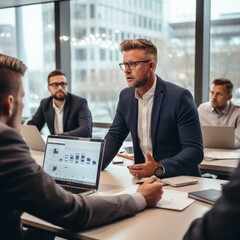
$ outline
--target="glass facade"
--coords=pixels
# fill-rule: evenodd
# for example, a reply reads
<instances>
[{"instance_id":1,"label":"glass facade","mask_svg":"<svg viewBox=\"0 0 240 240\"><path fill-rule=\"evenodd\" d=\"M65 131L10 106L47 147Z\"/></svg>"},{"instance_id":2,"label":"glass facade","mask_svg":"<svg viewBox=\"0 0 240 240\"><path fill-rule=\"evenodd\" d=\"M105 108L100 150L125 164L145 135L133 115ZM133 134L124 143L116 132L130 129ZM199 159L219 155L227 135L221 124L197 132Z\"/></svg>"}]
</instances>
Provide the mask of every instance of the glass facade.
<instances>
[{"instance_id":1,"label":"glass facade","mask_svg":"<svg viewBox=\"0 0 240 240\"><path fill-rule=\"evenodd\" d=\"M125 38L149 38L158 46L158 64L156 72L162 78L189 89L194 96L195 62L196 0L120 0L116 1L108 0L75 0L67 2L69 9L61 12L59 22L55 22L55 4L66 4L66 1L55 3L48 3L12 8L0 9L0 52L20 58L27 64L28 68L24 82L26 92L24 118L30 117L35 111L43 97L49 96L47 89L47 75L56 68L65 69L66 65L70 71L68 78L70 91L87 99L92 113L94 122L111 122L114 115L120 90L127 86L123 73L120 69L118 63L122 61L122 55L119 49L119 43ZM209 84L215 77L227 77L233 81L235 90L234 101L240 103L240 70L239 66L240 60L240 6L237 0L211 0L210 41L210 69ZM69 46L67 55L71 61L62 62L55 58L60 55L64 58L65 53L57 54L62 48L57 49L56 38L60 45L63 43ZM61 27L65 24L67 34L59 30L59 36L55 35Z\"/></svg>"},{"instance_id":2,"label":"glass facade","mask_svg":"<svg viewBox=\"0 0 240 240\"><path fill-rule=\"evenodd\" d=\"M195 28L195 5L193 4L190 12L188 11L187 19L191 21L189 28L182 31L177 29L177 24L187 20L184 18L174 18L174 14L165 14L174 10L174 1L154 0L128 1L123 0L115 1L98 0L94 1L84 0L70 1L71 6L70 10L71 14L70 22L71 28L70 40L71 50L71 68L73 92L87 98L93 115L93 119L97 121L111 121L114 115L119 93L123 88L127 86L123 73L119 68L118 63L122 61L122 55L119 50L119 43L126 38L146 38L152 40L156 45L159 51L158 62L156 73L163 78L188 88L193 94L194 84L194 54L195 44L194 40Z\"/></svg>"},{"instance_id":3,"label":"glass facade","mask_svg":"<svg viewBox=\"0 0 240 240\"><path fill-rule=\"evenodd\" d=\"M28 69L24 78L25 102L25 106L23 114L23 119L30 117L36 110L42 98L48 96L47 87L47 74L55 68L55 55L54 32L54 24L53 3L48 4L43 4L13 8L0 9L0 52L9 55L19 58L27 65ZM50 11L44 12L44 8L52 9ZM47 29L51 29L51 31L47 31Z\"/></svg>"},{"instance_id":4,"label":"glass facade","mask_svg":"<svg viewBox=\"0 0 240 240\"><path fill-rule=\"evenodd\" d=\"M227 5L225 0L212 0L211 11L211 20L210 59L210 84L216 78L220 77L224 77L229 79L234 83L233 101L238 104L240 104L240 4L238 0L229 0Z\"/></svg>"}]
</instances>

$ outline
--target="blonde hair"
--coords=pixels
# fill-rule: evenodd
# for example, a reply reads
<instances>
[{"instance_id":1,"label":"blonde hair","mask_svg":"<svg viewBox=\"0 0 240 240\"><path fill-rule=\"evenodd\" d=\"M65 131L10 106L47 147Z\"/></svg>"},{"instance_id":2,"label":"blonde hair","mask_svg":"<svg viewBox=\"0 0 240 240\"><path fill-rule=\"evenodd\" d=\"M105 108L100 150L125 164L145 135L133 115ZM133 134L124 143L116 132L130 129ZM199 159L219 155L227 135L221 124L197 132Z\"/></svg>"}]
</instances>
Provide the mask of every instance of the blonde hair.
<instances>
[{"instance_id":1,"label":"blonde hair","mask_svg":"<svg viewBox=\"0 0 240 240\"><path fill-rule=\"evenodd\" d=\"M146 55L153 55L155 62L157 62L157 48L150 40L144 39L127 39L120 43L120 51L122 52L136 49L140 49L144 50Z\"/></svg>"}]
</instances>

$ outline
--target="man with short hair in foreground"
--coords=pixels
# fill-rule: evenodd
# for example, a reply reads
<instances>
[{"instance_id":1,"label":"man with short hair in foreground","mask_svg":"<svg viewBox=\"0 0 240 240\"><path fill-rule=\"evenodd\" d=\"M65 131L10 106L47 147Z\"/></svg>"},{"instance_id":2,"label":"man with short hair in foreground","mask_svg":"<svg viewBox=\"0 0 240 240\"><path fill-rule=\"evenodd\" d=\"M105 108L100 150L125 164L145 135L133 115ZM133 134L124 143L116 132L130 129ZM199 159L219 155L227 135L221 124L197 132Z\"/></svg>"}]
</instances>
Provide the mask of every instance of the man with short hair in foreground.
<instances>
[{"instance_id":1,"label":"man with short hair in foreground","mask_svg":"<svg viewBox=\"0 0 240 240\"><path fill-rule=\"evenodd\" d=\"M161 198L162 194L162 184L154 177L146 178L135 194L126 194L115 196L99 196L97 195L85 196L74 195L66 191L54 182L52 178L47 174L43 170L30 155L29 149L19 133L23 107L24 107L23 100L24 92L22 78L26 70L26 66L20 60L0 54L0 216L0 233L1 239L25 239L26 235L22 229L20 217L23 212L27 212L35 216L72 231L80 231L87 228L111 222L119 218L127 217L135 214L147 207L154 207ZM47 239L35 236L30 239Z\"/></svg>"}]
</instances>

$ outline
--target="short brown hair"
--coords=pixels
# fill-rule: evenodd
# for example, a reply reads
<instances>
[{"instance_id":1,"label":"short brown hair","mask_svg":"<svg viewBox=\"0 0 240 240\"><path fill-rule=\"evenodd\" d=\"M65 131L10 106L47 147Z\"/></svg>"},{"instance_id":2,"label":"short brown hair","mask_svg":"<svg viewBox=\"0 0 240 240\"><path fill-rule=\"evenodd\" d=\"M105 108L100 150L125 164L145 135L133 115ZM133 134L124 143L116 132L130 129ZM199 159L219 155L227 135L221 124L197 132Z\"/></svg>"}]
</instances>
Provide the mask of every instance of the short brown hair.
<instances>
[{"instance_id":1,"label":"short brown hair","mask_svg":"<svg viewBox=\"0 0 240 240\"><path fill-rule=\"evenodd\" d=\"M1 54L0 55L0 101L2 101L6 95L10 95L17 96L17 94L19 90L20 85L20 81L19 81L21 78L25 73L27 69L26 65L23 62L16 58L9 56Z\"/></svg>"},{"instance_id":2,"label":"short brown hair","mask_svg":"<svg viewBox=\"0 0 240 240\"><path fill-rule=\"evenodd\" d=\"M47 79L49 84L49 79L52 77L61 75L66 77L66 74L61 71L62 70L57 69L55 70L50 73L49 74Z\"/></svg>"},{"instance_id":3,"label":"short brown hair","mask_svg":"<svg viewBox=\"0 0 240 240\"><path fill-rule=\"evenodd\" d=\"M157 63L157 48L150 40L144 39L127 39L120 43L120 51L122 52L137 49L141 49L145 51L146 55L153 55L154 57L154 59Z\"/></svg>"},{"instance_id":4,"label":"short brown hair","mask_svg":"<svg viewBox=\"0 0 240 240\"><path fill-rule=\"evenodd\" d=\"M217 85L226 85L226 87L228 91L229 94L231 94L233 90L233 84L229 79L225 78L217 78L213 80L212 84Z\"/></svg>"}]
</instances>

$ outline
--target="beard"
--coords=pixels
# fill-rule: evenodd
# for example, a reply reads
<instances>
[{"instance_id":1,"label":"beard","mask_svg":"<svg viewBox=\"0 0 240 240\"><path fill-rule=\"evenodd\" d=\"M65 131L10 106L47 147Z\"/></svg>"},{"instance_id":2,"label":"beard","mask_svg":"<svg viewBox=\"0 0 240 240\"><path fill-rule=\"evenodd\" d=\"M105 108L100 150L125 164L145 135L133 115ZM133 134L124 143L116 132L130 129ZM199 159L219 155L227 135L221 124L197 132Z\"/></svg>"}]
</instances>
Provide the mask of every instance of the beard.
<instances>
[{"instance_id":1,"label":"beard","mask_svg":"<svg viewBox=\"0 0 240 240\"><path fill-rule=\"evenodd\" d=\"M134 87L137 88L145 86L146 82L147 84L148 78L146 77L144 78L143 78L139 81L137 81Z\"/></svg>"},{"instance_id":2,"label":"beard","mask_svg":"<svg viewBox=\"0 0 240 240\"><path fill-rule=\"evenodd\" d=\"M52 96L55 100L62 101L64 101L66 99L67 95L65 92L61 91L60 91L58 92L57 92L53 95Z\"/></svg>"},{"instance_id":3,"label":"beard","mask_svg":"<svg viewBox=\"0 0 240 240\"><path fill-rule=\"evenodd\" d=\"M150 74L145 73L141 78L140 80L139 78L139 80L135 82L134 88L139 88L145 86L150 76L148 75Z\"/></svg>"}]
</instances>

